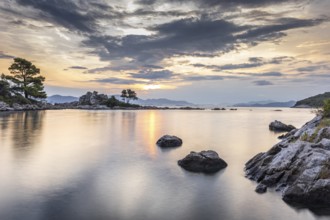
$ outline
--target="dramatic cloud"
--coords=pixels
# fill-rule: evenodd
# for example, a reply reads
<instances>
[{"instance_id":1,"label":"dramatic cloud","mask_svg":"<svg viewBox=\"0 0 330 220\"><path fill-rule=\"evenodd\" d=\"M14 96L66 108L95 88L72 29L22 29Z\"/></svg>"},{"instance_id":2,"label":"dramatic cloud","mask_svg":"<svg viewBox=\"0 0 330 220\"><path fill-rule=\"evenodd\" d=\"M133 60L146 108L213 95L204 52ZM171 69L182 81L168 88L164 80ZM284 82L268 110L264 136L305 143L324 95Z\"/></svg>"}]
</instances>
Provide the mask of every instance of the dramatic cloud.
<instances>
[{"instance_id":1,"label":"dramatic cloud","mask_svg":"<svg viewBox=\"0 0 330 220\"><path fill-rule=\"evenodd\" d=\"M184 54L193 55L197 53L216 54L226 53L238 48L243 44L250 46L254 46L264 41L273 41L287 35L285 31L303 27L309 27L317 25L325 21L322 19L305 19L285 18L276 20L274 24L257 26L238 25L228 21L222 20L213 20L206 17L200 18L189 18L177 20L149 28L150 31L156 32L156 34L150 35L128 35L123 37L107 36L91 36L83 42L84 45L93 48L98 48L95 52L100 56L102 60L112 60L121 59L128 57L144 64L158 63L166 58ZM240 66L248 68L258 66L258 62ZM229 69L235 68L235 66L228 65L223 67Z\"/></svg>"},{"instance_id":2,"label":"dramatic cloud","mask_svg":"<svg viewBox=\"0 0 330 220\"><path fill-rule=\"evenodd\" d=\"M249 58L249 63L232 64L220 65L214 65L196 64L192 64L192 66L196 67L200 67L209 69L217 71L226 70L232 70L243 69L254 68L270 64L281 64L281 63L293 61L295 59L292 57L283 56L279 57L276 57L269 60L266 60L260 57L253 57Z\"/></svg>"},{"instance_id":3,"label":"dramatic cloud","mask_svg":"<svg viewBox=\"0 0 330 220\"><path fill-rule=\"evenodd\" d=\"M99 68L94 68L90 69L85 73L92 73L90 74L99 73L113 71L130 71L140 69L159 69L157 70L163 69L163 67L155 65L141 65L135 62L117 62L119 63L115 63L110 66L101 67Z\"/></svg>"},{"instance_id":4,"label":"dramatic cloud","mask_svg":"<svg viewBox=\"0 0 330 220\"><path fill-rule=\"evenodd\" d=\"M269 5L274 4L278 4L292 2L297 2L299 1L291 0L240 0L229 0L231 1L225 0L137 0L136 2L140 4L147 5L152 5L158 3L176 3L183 4L193 2L199 6L208 7L213 6L234 7L240 7L238 6L247 7L260 7Z\"/></svg>"},{"instance_id":5,"label":"dramatic cloud","mask_svg":"<svg viewBox=\"0 0 330 220\"><path fill-rule=\"evenodd\" d=\"M165 79L169 79L176 75L172 72L168 70L155 71L147 70L142 70L138 72L140 73L130 73L130 75L134 78L148 79L153 80L157 79L158 80Z\"/></svg>"},{"instance_id":6,"label":"dramatic cloud","mask_svg":"<svg viewBox=\"0 0 330 220\"><path fill-rule=\"evenodd\" d=\"M134 11L128 11L116 6L110 2L108 3L101 0L96 0L92 2L86 1L53 0L49 0L45 1L41 0L16 0L18 5L35 9L37 13L27 16L12 9L8 8L0 8L0 10L12 13L21 18L33 18L31 19L46 21L55 25L64 27L71 31L78 32L82 34L90 34L101 33L103 28L102 23L109 22L115 25L130 27L131 25L122 21L128 19L134 17L142 17L147 16L154 17L158 16L169 17L191 16L197 13L193 11L180 11L176 10L166 11L145 10L140 8ZM27 23L22 20L16 20L11 23L19 25L27 25Z\"/></svg>"},{"instance_id":7,"label":"dramatic cloud","mask_svg":"<svg viewBox=\"0 0 330 220\"><path fill-rule=\"evenodd\" d=\"M112 84L119 84L130 85L142 83L145 84L145 82L144 81L140 81L131 79L125 79L113 77L108 77L110 78L106 78L93 80L91 82L107 83Z\"/></svg>"},{"instance_id":8,"label":"dramatic cloud","mask_svg":"<svg viewBox=\"0 0 330 220\"><path fill-rule=\"evenodd\" d=\"M310 27L318 25L327 20L325 19L308 19L288 18L281 18L277 20L276 20L274 24L270 25L258 26L260 27L252 28L250 29L241 35L240 34L239 39L244 40L248 40L254 44L259 42L257 41L274 40L275 40L282 37L287 35L283 32L285 31L298 28L306 27Z\"/></svg>"},{"instance_id":9,"label":"dramatic cloud","mask_svg":"<svg viewBox=\"0 0 330 220\"><path fill-rule=\"evenodd\" d=\"M66 28L70 30L86 33L92 33L97 32L99 27L98 22L99 19L110 19L118 16L111 6L99 2L97 3L89 3L86 1L79 1L57 0L49 0L45 1L41 0L16 0L17 3L25 7L30 7L40 11L34 15L35 20L40 20L47 21Z\"/></svg>"},{"instance_id":10,"label":"dramatic cloud","mask_svg":"<svg viewBox=\"0 0 330 220\"><path fill-rule=\"evenodd\" d=\"M230 50L234 48L235 39L233 38L232 34L238 33L247 28L245 26L241 27L229 22L222 20L193 19L188 18L162 24L149 29L157 33L149 36L143 35L128 35L123 37L103 36L92 36L83 43L87 46L92 47L106 48L106 51L103 50L97 51L102 60L113 60L128 57L135 59L145 64L149 65L153 63L157 63L165 58L180 54L183 52L190 54L208 52L206 53Z\"/></svg>"},{"instance_id":11,"label":"dramatic cloud","mask_svg":"<svg viewBox=\"0 0 330 220\"><path fill-rule=\"evenodd\" d=\"M247 68L251 68L258 67L262 65L264 65L264 63L260 62L256 62L252 63L236 64L229 64L221 66L213 66L216 67L211 69L226 70L243 69Z\"/></svg>"},{"instance_id":12,"label":"dramatic cloud","mask_svg":"<svg viewBox=\"0 0 330 220\"><path fill-rule=\"evenodd\" d=\"M158 11L152 10L138 9L132 12L127 12L122 14L121 18L140 17L146 16L151 17L181 17L181 16L185 17L190 16L194 16L198 14L198 12L196 11L181 11L177 10L167 11Z\"/></svg>"},{"instance_id":13,"label":"dramatic cloud","mask_svg":"<svg viewBox=\"0 0 330 220\"><path fill-rule=\"evenodd\" d=\"M29 17L39 21L43 21L66 28L67 30L84 34L85 38L83 45L93 49L102 61L121 60L128 58L135 60L130 69L137 69L145 65L158 65L166 58L178 56L187 56L208 57L217 56L234 50L238 50L243 46L255 46L265 41L275 41L287 35L286 31L298 28L315 26L322 23L325 19L301 19L289 17L275 18L266 24L257 24L245 25L209 15L202 10L179 10L155 11L139 8L133 11L124 10L118 6L113 6L102 1L89 2L83 1L51 0L47 1L35 0L15 0L20 5L37 11ZM174 17L183 17L179 19L171 19L164 23L144 25L143 29L150 34L134 34L112 35L103 31L107 24L126 27L132 26L125 19L138 16L145 16L158 17L163 16ZM250 1L237 0L231 1L217 0L174 1L170 0L164 1L140 0L135 3L146 5L166 3L170 4L193 2L197 5L210 6L230 6L255 7L294 1L283 0L279 1L254 0ZM259 60L252 60L250 63L237 66L229 64L221 68L223 69L250 68L262 65ZM113 70L129 70L116 64ZM18 24L23 24L22 19L17 19ZM19 14L12 9L6 9L14 13Z\"/></svg>"},{"instance_id":14,"label":"dramatic cloud","mask_svg":"<svg viewBox=\"0 0 330 220\"><path fill-rule=\"evenodd\" d=\"M305 91L309 82L327 84L329 69L329 27L328 10L330 3L326 1L294 0L131 0L127 1L101 0L86 1L76 0L3 0L0 4L0 38L2 43L0 55L1 72L5 72L13 53L36 62L47 74L47 83L53 86L62 86L63 79L73 87L92 87L99 83L95 89L111 89L111 84L117 85L112 90L128 87L143 89L145 85L157 84L166 97L168 87L174 93L184 88L192 91L201 86L198 81L203 81L204 92L209 93L215 84L220 84L215 90L221 93L228 90L230 86L234 86L236 91L243 89L253 92L258 90L260 86L266 86L281 82L285 87L299 82L306 87L298 87ZM256 85L251 91L250 83ZM270 91L276 87L269 86Z\"/></svg>"}]
</instances>

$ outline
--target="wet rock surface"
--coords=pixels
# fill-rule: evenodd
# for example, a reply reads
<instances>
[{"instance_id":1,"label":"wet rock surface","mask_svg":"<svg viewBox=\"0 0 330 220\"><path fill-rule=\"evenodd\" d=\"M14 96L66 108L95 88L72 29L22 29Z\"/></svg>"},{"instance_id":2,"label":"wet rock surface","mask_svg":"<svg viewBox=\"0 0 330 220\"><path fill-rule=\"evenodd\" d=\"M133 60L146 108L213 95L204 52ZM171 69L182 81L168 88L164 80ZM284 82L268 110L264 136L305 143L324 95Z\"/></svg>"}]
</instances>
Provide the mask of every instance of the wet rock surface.
<instances>
[{"instance_id":1,"label":"wet rock surface","mask_svg":"<svg viewBox=\"0 0 330 220\"><path fill-rule=\"evenodd\" d=\"M256 188L255 191L260 194L265 193L267 190L267 186L263 184L259 184Z\"/></svg>"},{"instance_id":2,"label":"wet rock surface","mask_svg":"<svg viewBox=\"0 0 330 220\"><path fill-rule=\"evenodd\" d=\"M270 123L269 125L269 129L273 131L281 132L285 132L285 131L289 132L295 129L297 129L292 125L287 125L279 121L275 120L275 121Z\"/></svg>"},{"instance_id":3,"label":"wet rock surface","mask_svg":"<svg viewBox=\"0 0 330 220\"><path fill-rule=\"evenodd\" d=\"M206 150L208 151L195 152L193 151L184 158L183 159L178 161L178 165L187 170L192 172L196 172L213 173L218 171L226 167L227 167L227 163L222 159L219 156L216 152L211 150Z\"/></svg>"},{"instance_id":4,"label":"wet rock surface","mask_svg":"<svg viewBox=\"0 0 330 220\"><path fill-rule=\"evenodd\" d=\"M246 163L245 168L246 176L251 179L259 183L256 190L258 192L265 192L269 186L282 193L282 197L286 202L294 204L302 204L308 206L319 206L326 207L330 205L330 128L322 125L322 117L318 116L299 129L289 133L284 137L282 141L275 145L268 151L264 153L260 153L255 156Z\"/></svg>"},{"instance_id":5,"label":"wet rock surface","mask_svg":"<svg viewBox=\"0 0 330 220\"><path fill-rule=\"evenodd\" d=\"M165 148L170 148L177 147L181 146L183 142L182 143L182 139L176 136L169 135L165 135L163 136L155 143L159 146Z\"/></svg>"}]
</instances>

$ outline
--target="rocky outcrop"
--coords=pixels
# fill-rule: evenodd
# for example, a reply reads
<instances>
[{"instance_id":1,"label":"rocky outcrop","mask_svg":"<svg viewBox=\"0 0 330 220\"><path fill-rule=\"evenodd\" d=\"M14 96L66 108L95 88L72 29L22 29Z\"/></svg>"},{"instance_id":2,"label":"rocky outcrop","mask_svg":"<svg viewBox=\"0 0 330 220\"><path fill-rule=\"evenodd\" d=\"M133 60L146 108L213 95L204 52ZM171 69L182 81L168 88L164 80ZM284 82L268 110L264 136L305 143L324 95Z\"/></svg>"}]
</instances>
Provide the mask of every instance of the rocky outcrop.
<instances>
[{"instance_id":1,"label":"rocky outcrop","mask_svg":"<svg viewBox=\"0 0 330 220\"><path fill-rule=\"evenodd\" d=\"M184 158L183 159L178 161L178 165L187 170L192 172L196 172L213 173L218 171L226 167L227 167L227 163L222 159L220 158L216 152L211 150L206 150L208 151L202 151L198 153L193 151Z\"/></svg>"},{"instance_id":2,"label":"rocky outcrop","mask_svg":"<svg viewBox=\"0 0 330 220\"><path fill-rule=\"evenodd\" d=\"M7 103L0 101L0 111L17 111L34 110L40 110L53 109L53 105L46 103L27 104L21 104L15 103L11 105L8 105Z\"/></svg>"},{"instance_id":3,"label":"rocky outcrop","mask_svg":"<svg viewBox=\"0 0 330 220\"><path fill-rule=\"evenodd\" d=\"M104 94L97 94L99 93L95 91L93 92L88 92L84 95L79 98L79 100L78 104L81 105L99 105L103 104L108 100L108 96Z\"/></svg>"},{"instance_id":4,"label":"rocky outcrop","mask_svg":"<svg viewBox=\"0 0 330 220\"><path fill-rule=\"evenodd\" d=\"M270 123L269 128L270 130L280 132L286 132L284 131L288 132L293 130L296 129L293 125L287 125L279 121L275 120L275 121Z\"/></svg>"},{"instance_id":5,"label":"rocky outcrop","mask_svg":"<svg viewBox=\"0 0 330 220\"><path fill-rule=\"evenodd\" d=\"M289 132L284 134L283 134L278 137L280 139L284 139L289 137L295 133L298 129L294 129Z\"/></svg>"},{"instance_id":6,"label":"rocky outcrop","mask_svg":"<svg viewBox=\"0 0 330 220\"><path fill-rule=\"evenodd\" d=\"M159 146L165 148L177 147L181 146L183 142L181 141L183 140L176 136L167 135L162 136L156 143Z\"/></svg>"},{"instance_id":7,"label":"rocky outcrop","mask_svg":"<svg viewBox=\"0 0 330 220\"><path fill-rule=\"evenodd\" d=\"M20 104L14 103L12 106L13 109L18 111L23 110L37 110L42 109L42 106L41 105L31 104L26 104L22 105Z\"/></svg>"},{"instance_id":8,"label":"rocky outcrop","mask_svg":"<svg viewBox=\"0 0 330 220\"><path fill-rule=\"evenodd\" d=\"M246 163L245 168L246 176L251 179L259 183L257 187L256 191L261 192L265 192L268 187L274 187L278 191L282 192L282 199L289 203L302 204L309 206L330 206L330 128L328 124L330 119L323 119L319 115L312 120L299 129L289 133L283 140L274 146L267 152L258 154Z\"/></svg>"},{"instance_id":9,"label":"rocky outcrop","mask_svg":"<svg viewBox=\"0 0 330 220\"><path fill-rule=\"evenodd\" d=\"M256 192L261 194L266 192L267 190L267 186L263 184L259 184L256 188L255 190Z\"/></svg>"},{"instance_id":10,"label":"rocky outcrop","mask_svg":"<svg viewBox=\"0 0 330 220\"><path fill-rule=\"evenodd\" d=\"M9 110L7 109L11 107L10 106L4 102L0 101L0 111L4 111Z\"/></svg>"}]
</instances>

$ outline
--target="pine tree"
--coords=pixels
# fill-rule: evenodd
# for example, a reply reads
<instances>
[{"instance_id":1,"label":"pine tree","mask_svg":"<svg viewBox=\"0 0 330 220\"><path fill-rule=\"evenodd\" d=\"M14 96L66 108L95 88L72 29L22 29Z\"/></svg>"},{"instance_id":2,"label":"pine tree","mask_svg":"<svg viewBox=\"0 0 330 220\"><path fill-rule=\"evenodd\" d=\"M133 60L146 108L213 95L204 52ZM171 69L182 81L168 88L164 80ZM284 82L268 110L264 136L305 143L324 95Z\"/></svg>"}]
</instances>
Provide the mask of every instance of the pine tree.
<instances>
[{"instance_id":1,"label":"pine tree","mask_svg":"<svg viewBox=\"0 0 330 220\"><path fill-rule=\"evenodd\" d=\"M121 96L123 101L125 102L125 101L128 97L127 90L122 90Z\"/></svg>"},{"instance_id":2,"label":"pine tree","mask_svg":"<svg viewBox=\"0 0 330 220\"><path fill-rule=\"evenodd\" d=\"M47 97L46 92L45 94L43 83L46 78L40 75L40 69L38 68L30 62L24 59L20 58L14 58L14 63L9 67L10 75L5 75L5 79L11 82L12 85L11 90L15 93L22 94L25 98L29 100L42 99Z\"/></svg>"}]
</instances>

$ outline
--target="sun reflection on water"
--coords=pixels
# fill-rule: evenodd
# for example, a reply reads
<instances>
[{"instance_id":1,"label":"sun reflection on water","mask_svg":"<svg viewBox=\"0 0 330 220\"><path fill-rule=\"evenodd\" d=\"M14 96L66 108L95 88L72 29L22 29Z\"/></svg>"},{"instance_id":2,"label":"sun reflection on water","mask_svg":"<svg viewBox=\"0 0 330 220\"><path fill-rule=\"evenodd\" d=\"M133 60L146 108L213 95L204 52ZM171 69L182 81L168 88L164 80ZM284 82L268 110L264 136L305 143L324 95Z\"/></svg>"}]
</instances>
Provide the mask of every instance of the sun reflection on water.
<instances>
[{"instance_id":1,"label":"sun reflection on water","mask_svg":"<svg viewBox=\"0 0 330 220\"><path fill-rule=\"evenodd\" d=\"M314 116L310 112L288 108L279 113L265 109L250 111L241 109L237 111L162 111L158 110L134 111L91 111L75 110L0 114L0 197L0 219L13 219L42 220L54 216L58 219L177 219L202 219L207 215L209 219L316 219L309 211L297 213L280 200L280 195L271 192L261 196L254 192L255 184L245 178L243 170L245 162L257 153L266 150L277 141L277 135L268 130L268 122L277 119L299 126ZM197 151L211 148L217 151L229 164L226 169L213 176L189 173L177 166L177 161L193 150ZM160 149L156 144L157 139L164 134L178 135L185 143L179 148L167 150ZM16 218L8 218L14 213Z\"/></svg>"}]
</instances>

